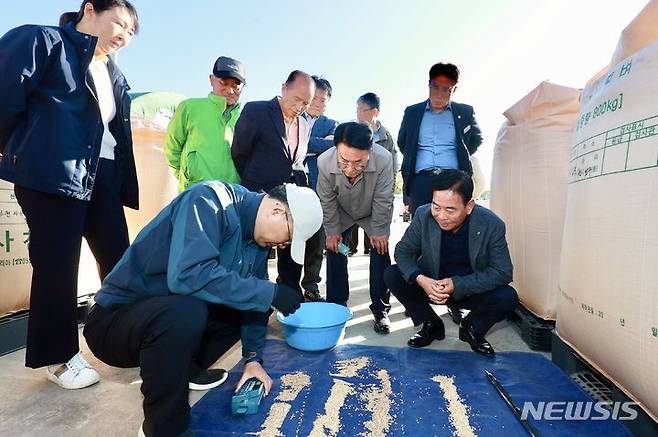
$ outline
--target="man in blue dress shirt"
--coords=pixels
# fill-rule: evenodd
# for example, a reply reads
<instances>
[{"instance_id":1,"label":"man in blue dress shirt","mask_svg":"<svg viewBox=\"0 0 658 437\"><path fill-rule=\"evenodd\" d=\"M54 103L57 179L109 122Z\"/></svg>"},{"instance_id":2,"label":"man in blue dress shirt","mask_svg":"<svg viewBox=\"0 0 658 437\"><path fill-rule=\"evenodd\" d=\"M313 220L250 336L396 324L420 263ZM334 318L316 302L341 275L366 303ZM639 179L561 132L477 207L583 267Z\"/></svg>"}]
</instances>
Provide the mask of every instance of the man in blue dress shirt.
<instances>
[{"instance_id":1,"label":"man in blue dress shirt","mask_svg":"<svg viewBox=\"0 0 658 437\"><path fill-rule=\"evenodd\" d=\"M472 174L470 159L482 142L481 132L475 119L472 106L451 101L451 96L455 92L459 78L459 69L455 65L448 63L439 63L432 66L429 72L429 99L406 108L399 132L398 147L403 155L402 172L405 193L409 198L412 215L418 207L431 202L432 194L430 183L432 172L437 169L459 169Z\"/></svg>"}]
</instances>

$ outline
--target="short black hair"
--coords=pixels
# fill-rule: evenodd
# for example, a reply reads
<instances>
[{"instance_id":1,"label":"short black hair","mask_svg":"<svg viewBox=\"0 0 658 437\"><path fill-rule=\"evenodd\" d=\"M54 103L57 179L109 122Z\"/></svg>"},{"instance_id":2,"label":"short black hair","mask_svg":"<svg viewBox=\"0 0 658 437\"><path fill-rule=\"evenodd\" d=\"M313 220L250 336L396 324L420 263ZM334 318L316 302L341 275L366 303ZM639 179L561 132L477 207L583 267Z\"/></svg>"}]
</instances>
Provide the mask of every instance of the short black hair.
<instances>
[{"instance_id":1,"label":"short black hair","mask_svg":"<svg viewBox=\"0 0 658 437\"><path fill-rule=\"evenodd\" d=\"M452 80L456 83L459 81L460 72L457 66L451 63L436 63L430 68L429 73L429 80L431 81L439 76L444 76Z\"/></svg>"},{"instance_id":2,"label":"short black hair","mask_svg":"<svg viewBox=\"0 0 658 437\"><path fill-rule=\"evenodd\" d=\"M286 191L285 185L282 184L274 187L267 192L267 195L272 198L279 201L285 205L288 206L287 192Z\"/></svg>"},{"instance_id":3,"label":"short black hair","mask_svg":"<svg viewBox=\"0 0 658 437\"><path fill-rule=\"evenodd\" d=\"M309 80L313 78L307 73L300 70L293 70L289 75L287 79L286 80L285 85L288 86L292 84L298 77L305 77L309 79Z\"/></svg>"},{"instance_id":4,"label":"short black hair","mask_svg":"<svg viewBox=\"0 0 658 437\"><path fill-rule=\"evenodd\" d=\"M326 91L329 98L330 96L331 99L332 93L332 87L330 83L327 79L314 75L312 76L311 76L314 82L315 82L316 90L319 90Z\"/></svg>"},{"instance_id":5,"label":"short black hair","mask_svg":"<svg viewBox=\"0 0 658 437\"><path fill-rule=\"evenodd\" d=\"M380 99L376 94L372 92L368 92L361 96L357 99L357 103L361 102L369 106L369 108L374 109L379 109L380 107Z\"/></svg>"},{"instance_id":6,"label":"short black hair","mask_svg":"<svg viewBox=\"0 0 658 437\"><path fill-rule=\"evenodd\" d=\"M340 143L345 143L350 147L356 148L362 150L371 150L373 143L373 132L368 124L359 122L347 122L339 125L334 132L334 143L336 146Z\"/></svg>"},{"instance_id":7,"label":"short black hair","mask_svg":"<svg viewBox=\"0 0 658 437\"><path fill-rule=\"evenodd\" d=\"M462 170L454 169L438 169L432 172L431 182L432 192L437 191L451 190L457 192L461 195L464 204L467 204L473 198L473 182L471 176Z\"/></svg>"}]
</instances>

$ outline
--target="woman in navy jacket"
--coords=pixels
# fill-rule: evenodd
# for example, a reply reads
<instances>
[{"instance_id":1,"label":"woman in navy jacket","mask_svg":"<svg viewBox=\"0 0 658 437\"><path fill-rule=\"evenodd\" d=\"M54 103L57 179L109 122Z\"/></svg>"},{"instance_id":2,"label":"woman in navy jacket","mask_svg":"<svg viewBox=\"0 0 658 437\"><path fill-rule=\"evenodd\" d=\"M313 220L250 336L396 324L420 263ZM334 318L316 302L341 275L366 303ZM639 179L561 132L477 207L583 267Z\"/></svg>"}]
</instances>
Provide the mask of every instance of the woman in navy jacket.
<instances>
[{"instance_id":1,"label":"woman in navy jacket","mask_svg":"<svg viewBox=\"0 0 658 437\"><path fill-rule=\"evenodd\" d=\"M132 147L129 88L123 75L109 56L128 45L138 28L138 16L132 4L124 0L88 0L83 2L79 12L63 14L60 27L27 25L10 30L0 41L0 178L14 183L16 197L26 217L30 231L29 254L33 269L26 357L26 366L34 368L48 366L47 378L65 388L82 388L99 381L98 375L79 353L76 312L77 300L77 279L81 240L85 237L97 261L101 280L109 273L129 245L127 226L123 206L138 208L138 188Z\"/></svg>"}]
</instances>

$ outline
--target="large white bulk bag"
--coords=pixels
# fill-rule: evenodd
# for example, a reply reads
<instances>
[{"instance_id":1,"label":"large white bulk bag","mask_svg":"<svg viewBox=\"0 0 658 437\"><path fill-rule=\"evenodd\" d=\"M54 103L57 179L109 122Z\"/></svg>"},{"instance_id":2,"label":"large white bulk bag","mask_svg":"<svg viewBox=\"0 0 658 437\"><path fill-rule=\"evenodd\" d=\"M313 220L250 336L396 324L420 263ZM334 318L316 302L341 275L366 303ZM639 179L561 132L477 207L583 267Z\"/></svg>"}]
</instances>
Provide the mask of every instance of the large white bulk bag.
<instances>
[{"instance_id":1,"label":"large white bulk bag","mask_svg":"<svg viewBox=\"0 0 658 437\"><path fill-rule=\"evenodd\" d=\"M161 211L177 194L178 182L174 176L173 171L169 166L164 152L165 132L145 128L141 128L133 126L133 148L135 159L139 186L140 206L139 210L124 208L131 240L132 241L145 225Z\"/></svg>"},{"instance_id":2,"label":"large white bulk bag","mask_svg":"<svg viewBox=\"0 0 658 437\"><path fill-rule=\"evenodd\" d=\"M611 60L610 65L614 66L638 51L650 45L654 42L658 40L658 0L651 0L626 28L623 31Z\"/></svg>"},{"instance_id":3,"label":"large white bulk bag","mask_svg":"<svg viewBox=\"0 0 658 437\"><path fill-rule=\"evenodd\" d=\"M507 238L514 267L514 285L524 306L541 318L554 320L556 316L560 253L566 198L568 165L573 129L578 114L580 90L547 82L543 82L504 113L506 120L500 130L495 144L491 188L491 209L505 221L507 229Z\"/></svg>"},{"instance_id":4,"label":"large white bulk bag","mask_svg":"<svg viewBox=\"0 0 658 437\"><path fill-rule=\"evenodd\" d=\"M658 418L658 83L658 43L654 43L613 66L585 89L571 149L568 196L561 261L557 330L559 336L639 403L654 419Z\"/></svg>"},{"instance_id":5,"label":"large white bulk bag","mask_svg":"<svg viewBox=\"0 0 658 437\"><path fill-rule=\"evenodd\" d=\"M186 97L182 94L170 92L151 92L140 95L133 100L131 110L131 117L133 140L133 150L135 158L139 188L140 206L139 210L125 209L131 242L143 227L151 221L177 194L178 182L174 176L173 171L169 166L164 151L168 124L178 106Z\"/></svg>"},{"instance_id":6,"label":"large white bulk bag","mask_svg":"<svg viewBox=\"0 0 658 437\"><path fill-rule=\"evenodd\" d=\"M26 309L29 305L29 294L32 271L28 254L28 245L29 231L22 211L15 198L13 184L0 179L0 317L10 312Z\"/></svg>"}]
</instances>

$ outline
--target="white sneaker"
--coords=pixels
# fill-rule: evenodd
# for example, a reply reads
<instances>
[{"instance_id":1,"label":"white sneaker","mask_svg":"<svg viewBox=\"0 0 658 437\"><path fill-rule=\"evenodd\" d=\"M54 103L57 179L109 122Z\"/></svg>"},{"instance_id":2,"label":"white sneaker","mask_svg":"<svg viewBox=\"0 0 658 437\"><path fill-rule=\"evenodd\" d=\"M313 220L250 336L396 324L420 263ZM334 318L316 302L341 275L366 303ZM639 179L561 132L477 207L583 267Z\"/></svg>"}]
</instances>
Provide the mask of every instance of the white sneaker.
<instances>
[{"instance_id":1,"label":"white sneaker","mask_svg":"<svg viewBox=\"0 0 658 437\"><path fill-rule=\"evenodd\" d=\"M67 362L59 365L48 366L47 371L47 378L51 381L63 388L68 389L81 389L92 385L98 382L100 378L98 374L94 369L84 358L80 351Z\"/></svg>"}]
</instances>

